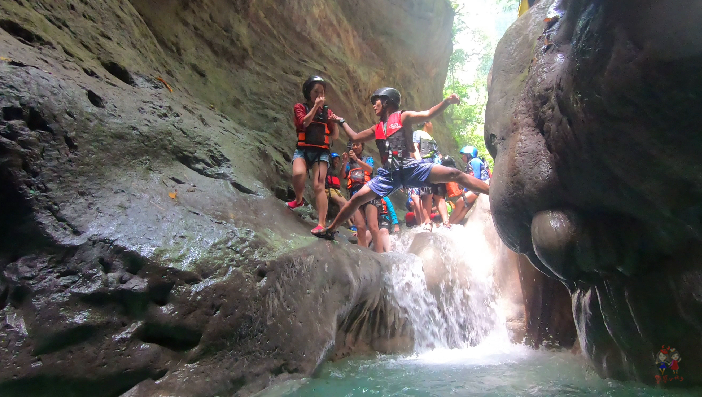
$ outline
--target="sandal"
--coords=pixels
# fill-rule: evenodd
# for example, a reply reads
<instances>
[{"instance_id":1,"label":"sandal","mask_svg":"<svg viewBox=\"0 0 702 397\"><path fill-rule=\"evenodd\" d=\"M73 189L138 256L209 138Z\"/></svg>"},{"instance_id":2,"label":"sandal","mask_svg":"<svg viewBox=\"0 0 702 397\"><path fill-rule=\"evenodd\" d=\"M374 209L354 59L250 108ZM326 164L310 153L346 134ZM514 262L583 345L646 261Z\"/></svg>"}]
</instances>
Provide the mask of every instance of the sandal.
<instances>
[{"instance_id":1,"label":"sandal","mask_svg":"<svg viewBox=\"0 0 702 397\"><path fill-rule=\"evenodd\" d=\"M315 236L319 238L323 238L324 239L333 241L337 232L336 231L332 231L327 228L315 228L311 233Z\"/></svg>"},{"instance_id":2,"label":"sandal","mask_svg":"<svg viewBox=\"0 0 702 397\"><path fill-rule=\"evenodd\" d=\"M304 200L302 200L299 202L298 202L294 200L290 202L288 202L286 203L288 208L292 210L299 207L303 206L304 202Z\"/></svg>"},{"instance_id":3,"label":"sandal","mask_svg":"<svg viewBox=\"0 0 702 397\"><path fill-rule=\"evenodd\" d=\"M312 235L313 234L323 231L326 228L322 225L320 225L318 224L315 228L311 230Z\"/></svg>"},{"instance_id":4,"label":"sandal","mask_svg":"<svg viewBox=\"0 0 702 397\"><path fill-rule=\"evenodd\" d=\"M423 223L421 227L425 231L431 232L433 228L431 223Z\"/></svg>"}]
</instances>

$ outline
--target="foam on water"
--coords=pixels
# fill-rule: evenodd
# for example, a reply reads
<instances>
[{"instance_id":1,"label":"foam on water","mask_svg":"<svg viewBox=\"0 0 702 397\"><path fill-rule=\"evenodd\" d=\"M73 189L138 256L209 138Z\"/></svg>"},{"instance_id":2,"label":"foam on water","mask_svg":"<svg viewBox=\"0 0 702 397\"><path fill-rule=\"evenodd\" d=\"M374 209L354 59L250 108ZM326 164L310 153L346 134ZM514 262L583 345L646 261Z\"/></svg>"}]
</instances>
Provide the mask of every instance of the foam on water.
<instances>
[{"instance_id":1,"label":"foam on water","mask_svg":"<svg viewBox=\"0 0 702 397\"><path fill-rule=\"evenodd\" d=\"M479 344L490 335L494 346L506 347L510 344L504 316L500 313L494 282L495 254L496 248L490 246L483 233L486 224L479 222L469 222L466 226L455 226L450 229L439 228L434 231L432 252L436 252L436 256L431 255L419 257L407 252L420 230L413 229L394 239L393 246L396 253L388 254L393 260L393 268L385 274L391 298L407 311L415 329L415 351L420 353L439 348L463 349ZM440 294L432 294L427 286L424 270L425 261L440 261L446 273L441 275Z\"/></svg>"},{"instance_id":2,"label":"foam on water","mask_svg":"<svg viewBox=\"0 0 702 397\"><path fill-rule=\"evenodd\" d=\"M385 274L389 297L405 309L415 329L415 353L408 356L379 356L374 359L352 359L323 364L315 378L288 382L262 392L266 397L367 396L492 396L503 397L519 395L593 397L597 396L628 397L697 396L701 391L675 391L655 389L636 383L624 383L599 378L584 357L566 352L538 350L511 343L494 284L496 251L485 237L485 229L492 226L489 215L470 219L465 227L454 227L449 230L434 231L433 250L421 258L407 252L419 230L411 230L393 241L396 253L389 254L394 266ZM441 260L446 272L440 283L440 292L430 293L424 271L425 261Z\"/></svg>"}]
</instances>

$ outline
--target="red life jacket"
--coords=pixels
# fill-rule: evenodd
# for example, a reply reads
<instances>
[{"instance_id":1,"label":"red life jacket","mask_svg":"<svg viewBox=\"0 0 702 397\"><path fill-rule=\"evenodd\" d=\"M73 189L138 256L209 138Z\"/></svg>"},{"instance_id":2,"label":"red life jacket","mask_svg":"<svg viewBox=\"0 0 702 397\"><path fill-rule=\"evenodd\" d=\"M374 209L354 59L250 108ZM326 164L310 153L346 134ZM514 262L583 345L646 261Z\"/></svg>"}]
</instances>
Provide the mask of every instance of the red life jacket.
<instances>
[{"instance_id":1,"label":"red life jacket","mask_svg":"<svg viewBox=\"0 0 702 397\"><path fill-rule=\"evenodd\" d=\"M347 175L348 180L347 185L347 190L357 190L371 180L371 173L368 172L361 168L359 164L353 161L350 165L350 169Z\"/></svg>"},{"instance_id":2,"label":"red life jacket","mask_svg":"<svg viewBox=\"0 0 702 397\"><path fill-rule=\"evenodd\" d=\"M322 114L315 115L311 123L306 127L304 132L298 132L298 137L297 148L313 148L330 149L330 137L331 133L327 125L328 117L328 111L325 115L323 111ZM309 113L310 109L305 103L305 110Z\"/></svg>"},{"instance_id":3,"label":"red life jacket","mask_svg":"<svg viewBox=\"0 0 702 397\"><path fill-rule=\"evenodd\" d=\"M336 176L331 175L327 175L326 179L325 188L328 189L332 188L333 189L340 189L341 185L340 183L340 179Z\"/></svg>"},{"instance_id":4,"label":"red life jacket","mask_svg":"<svg viewBox=\"0 0 702 397\"><path fill-rule=\"evenodd\" d=\"M405 136L401 119L402 111L398 111L388 116L387 123L379 122L375 127L375 132L376 144L380 152L382 163L385 164L389 158L388 146L393 153L392 154L399 157L408 158L410 153L407 146L406 136Z\"/></svg>"}]
</instances>

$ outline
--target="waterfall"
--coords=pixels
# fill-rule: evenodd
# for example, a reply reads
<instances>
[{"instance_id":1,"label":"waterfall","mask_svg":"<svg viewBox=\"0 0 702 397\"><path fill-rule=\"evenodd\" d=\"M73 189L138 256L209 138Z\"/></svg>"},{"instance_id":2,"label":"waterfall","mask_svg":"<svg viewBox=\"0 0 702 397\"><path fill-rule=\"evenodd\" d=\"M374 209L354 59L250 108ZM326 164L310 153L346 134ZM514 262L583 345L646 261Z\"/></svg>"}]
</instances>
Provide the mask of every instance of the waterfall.
<instances>
[{"instance_id":1,"label":"waterfall","mask_svg":"<svg viewBox=\"0 0 702 397\"><path fill-rule=\"evenodd\" d=\"M480 344L489 337L491 342L510 344L504 316L500 309L500 302L495 280L497 241L489 237L495 232L485 198L471 214L465 226L455 226L450 229L439 228L429 233L416 228L408 231L393 240L394 253L388 254L393 264L392 269L384 273L390 297L406 310L415 330L415 352L420 353L435 349L462 349Z\"/></svg>"}]
</instances>

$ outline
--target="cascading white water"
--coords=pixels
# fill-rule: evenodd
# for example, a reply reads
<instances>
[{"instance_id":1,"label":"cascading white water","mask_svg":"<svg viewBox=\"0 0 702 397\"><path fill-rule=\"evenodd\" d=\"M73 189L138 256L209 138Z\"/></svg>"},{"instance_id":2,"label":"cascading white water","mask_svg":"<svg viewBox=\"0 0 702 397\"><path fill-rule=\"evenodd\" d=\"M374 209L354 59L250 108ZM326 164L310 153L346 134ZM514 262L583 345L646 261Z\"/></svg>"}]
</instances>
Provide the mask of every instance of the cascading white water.
<instances>
[{"instance_id":1,"label":"cascading white water","mask_svg":"<svg viewBox=\"0 0 702 397\"><path fill-rule=\"evenodd\" d=\"M497 247L486 238L486 228L495 228L489 215L471 217L465 226L455 226L450 229L437 228L429 235L416 228L406 232L398 239L392 240L395 253L389 254L394 267L385 273L386 281L391 298L407 311L415 330L415 351L420 353L439 348L465 348L478 345L490 336L491 343L510 344L504 317L499 308L494 276Z\"/></svg>"}]
</instances>

